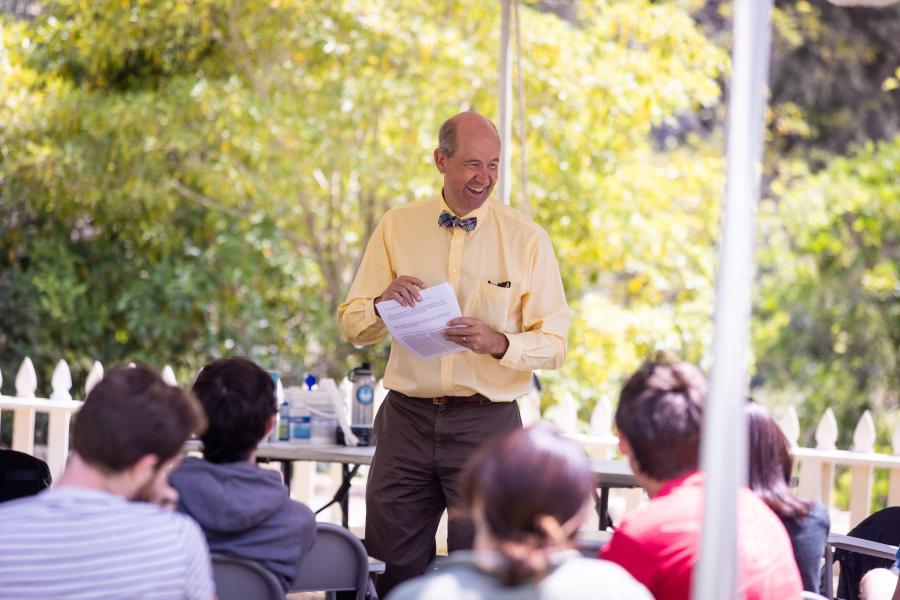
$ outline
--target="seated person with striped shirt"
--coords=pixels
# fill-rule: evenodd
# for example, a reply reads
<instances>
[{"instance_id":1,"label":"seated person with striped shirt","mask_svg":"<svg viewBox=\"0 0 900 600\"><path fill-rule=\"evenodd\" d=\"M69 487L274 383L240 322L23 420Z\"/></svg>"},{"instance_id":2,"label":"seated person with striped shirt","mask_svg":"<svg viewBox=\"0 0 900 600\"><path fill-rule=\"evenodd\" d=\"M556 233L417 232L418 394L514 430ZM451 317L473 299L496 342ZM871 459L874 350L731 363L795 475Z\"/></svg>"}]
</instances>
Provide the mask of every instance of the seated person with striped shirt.
<instances>
[{"instance_id":1,"label":"seated person with striped shirt","mask_svg":"<svg viewBox=\"0 0 900 600\"><path fill-rule=\"evenodd\" d=\"M144 598L208 600L214 596L209 553L201 531L191 519L146 502L165 494L166 479L190 433L200 433L206 425L202 410L192 395L165 383L155 371L142 366L114 369L91 391L74 419L71 456L65 470L54 487L35 496L0 505L0 599L59 598Z\"/></svg>"},{"instance_id":2,"label":"seated person with striped shirt","mask_svg":"<svg viewBox=\"0 0 900 600\"><path fill-rule=\"evenodd\" d=\"M311 546L316 532L314 515L308 507L290 498L288 489L277 472L259 467L254 463L257 445L273 427L277 410L273 381L269 374L251 361L243 358L218 359L202 368L193 385L193 391L205 410L209 425L202 437L203 459L192 457L185 459L171 474L171 484L179 492L178 510L190 516L200 524L212 552L255 561L275 575L286 592L290 588L302 558Z\"/></svg>"}]
</instances>

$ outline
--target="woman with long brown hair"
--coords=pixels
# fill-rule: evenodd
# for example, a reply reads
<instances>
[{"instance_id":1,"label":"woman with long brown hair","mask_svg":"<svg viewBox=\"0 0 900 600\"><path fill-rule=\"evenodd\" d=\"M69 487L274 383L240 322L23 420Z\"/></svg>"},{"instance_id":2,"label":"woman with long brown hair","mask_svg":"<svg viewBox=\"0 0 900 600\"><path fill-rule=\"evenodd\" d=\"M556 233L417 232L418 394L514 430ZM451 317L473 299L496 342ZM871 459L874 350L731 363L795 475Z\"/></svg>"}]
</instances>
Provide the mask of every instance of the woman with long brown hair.
<instances>
[{"instance_id":1,"label":"woman with long brown hair","mask_svg":"<svg viewBox=\"0 0 900 600\"><path fill-rule=\"evenodd\" d=\"M793 465L789 442L766 408L750 398L747 404L749 453L748 460L749 473L748 486L781 519L789 536L805 590L818 593L820 580L821 561L830 525L829 515L820 503L799 498L789 489Z\"/></svg>"},{"instance_id":2,"label":"woman with long brown hair","mask_svg":"<svg viewBox=\"0 0 900 600\"><path fill-rule=\"evenodd\" d=\"M473 552L454 552L439 571L403 584L391 593L390 600L496 599L501 600L539 599L543 600L616 599L650 599L650 594L623 569L606 561L584 558L574 549L575 535L591 506L591 492L595 484L588 460L580 446L549 427L540 425L515 431L484 447L472 457L463 472L463 500L474 521L476 533Z\"/></svg>"}]
</instances>

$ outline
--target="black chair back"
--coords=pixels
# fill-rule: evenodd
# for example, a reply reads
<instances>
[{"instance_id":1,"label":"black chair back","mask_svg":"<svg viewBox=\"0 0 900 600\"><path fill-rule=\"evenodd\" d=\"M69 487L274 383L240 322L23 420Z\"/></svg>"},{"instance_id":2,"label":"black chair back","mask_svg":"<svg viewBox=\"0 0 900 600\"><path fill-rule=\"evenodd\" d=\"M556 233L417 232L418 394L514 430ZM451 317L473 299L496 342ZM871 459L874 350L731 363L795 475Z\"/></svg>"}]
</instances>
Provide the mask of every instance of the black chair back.
<instances>
[{"instance_id":1,"label":"black chair back","mask_svg":"<svg viewBox=\"0 0 900 600\"><path fill-rule=\"evenodd\" d=\"M837 596L849 600L858 600L860 596L859 584L864 574L872 569L881 567L886 568L893 564L893 560L854 552L844 549L837 549L834 553L834 559L840 563L840 571ZM900 545L900 507L889 507L876 512L869 516L848 532L848 536L895 546Z\"/></svg>"},{"instance_id":2,"label":"black chair back","mask_svg":"<svg viewBox=\"0 0 900 600\"><path fill-rule=\"evenodd\" d=\"M12 450L0 449L0 502L7 501L34 495L47 488L51 485L51 477L48 465L42 460L28 454Z\"/></svg>"}]
</instances>

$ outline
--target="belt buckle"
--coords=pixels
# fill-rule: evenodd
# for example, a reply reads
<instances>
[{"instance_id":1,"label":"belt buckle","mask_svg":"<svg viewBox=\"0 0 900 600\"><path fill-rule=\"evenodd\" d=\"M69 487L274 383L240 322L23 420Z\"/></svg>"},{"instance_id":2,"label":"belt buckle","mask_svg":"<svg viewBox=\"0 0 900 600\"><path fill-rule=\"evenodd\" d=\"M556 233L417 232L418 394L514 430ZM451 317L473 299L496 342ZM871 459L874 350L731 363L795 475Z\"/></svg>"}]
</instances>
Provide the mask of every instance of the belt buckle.
<instances>
[{"instance_id":1,"label":"belt buckle","mask_svg":"<svg viewBox=\"0 0 900 600\"><path fill-rule=\"evenodd\" d=\"M447 397L445 396L440 396L438 397L433 397L432 400L433 405L441 406L446 405L448 404Z\"/></svg>"}]
</instances>

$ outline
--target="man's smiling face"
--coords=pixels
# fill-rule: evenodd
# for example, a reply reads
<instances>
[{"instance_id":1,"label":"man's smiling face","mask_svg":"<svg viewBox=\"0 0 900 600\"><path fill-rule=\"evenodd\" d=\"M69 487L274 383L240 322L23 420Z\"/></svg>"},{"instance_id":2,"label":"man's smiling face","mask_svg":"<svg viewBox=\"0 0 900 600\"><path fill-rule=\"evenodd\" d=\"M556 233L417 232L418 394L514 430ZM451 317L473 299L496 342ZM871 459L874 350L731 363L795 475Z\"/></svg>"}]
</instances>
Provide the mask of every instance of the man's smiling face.
<instances>
[{"instance_id":1,"label":"man's smiling face","mask_svg":"<svg viewBox=\"0 0 900 600\"><path fill-rule=\"evenodd\" d=\"M487 119L474 113L464 113L458 116L456 137L458 146L452 156L448 157L439 149L435 151L435 162L438 169L444 176L443 192L446 203L458 216L463 216L480 207L489 197L497 180L499 167L500 145L499 136Z\"/></svg>"}]
</instances>

